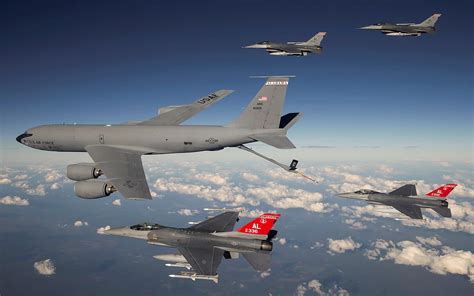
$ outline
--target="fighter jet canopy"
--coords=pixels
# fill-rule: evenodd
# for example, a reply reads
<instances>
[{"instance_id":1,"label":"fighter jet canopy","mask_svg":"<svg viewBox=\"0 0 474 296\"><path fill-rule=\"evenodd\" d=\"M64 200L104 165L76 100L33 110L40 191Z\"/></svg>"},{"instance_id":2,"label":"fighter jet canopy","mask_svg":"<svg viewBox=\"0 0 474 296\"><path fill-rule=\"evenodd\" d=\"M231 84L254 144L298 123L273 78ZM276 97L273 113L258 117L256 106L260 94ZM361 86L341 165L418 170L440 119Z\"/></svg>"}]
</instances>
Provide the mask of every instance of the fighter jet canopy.
<instances>
[{"instance_id":1,"label":"fighter jet canopy","mask_svg":"<svg viewBox=\"0 0 474 296\"><path fill-rule=\"evenodd\" d=\"M161 228L161 226L157 224L148 223L144 222L146 223L143 223L131 226L130 229L140 231L147 231L156 230Z\"/></svg>"},{"instance_id":2,"label":"fighter jet canopy","mask_svg":"<svg viewBox=\"0 0 474 296\"><path fill-rule=\"evenodd\" d=\"M366 189L362 189L353 193L358 194L372 194L379 193L379 192L372 190Z\"/></svg>"}]
</instances>

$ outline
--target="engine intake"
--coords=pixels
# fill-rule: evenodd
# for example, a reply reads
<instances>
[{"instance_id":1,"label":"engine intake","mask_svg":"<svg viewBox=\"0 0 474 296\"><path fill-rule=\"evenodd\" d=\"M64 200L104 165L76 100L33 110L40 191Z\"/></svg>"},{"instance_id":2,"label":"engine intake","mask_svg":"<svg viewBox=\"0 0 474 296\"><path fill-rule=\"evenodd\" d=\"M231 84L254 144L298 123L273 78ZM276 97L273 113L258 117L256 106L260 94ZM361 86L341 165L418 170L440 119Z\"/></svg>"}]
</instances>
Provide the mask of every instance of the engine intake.
<instances>
[{"instance_id":1,"label":"engine intake","mask_svg":"<svg viewBox=\"0 0 474 296\"><path fill-rule=\"evenodd\" d=\"M91 179L95 179L102 175L102 171L100 169L96 168L95 164L91 163L81 163L79 164L74 164L67 166L67 177L72 180L77 181L82 181Z\"/></svg>"},{"instance_id":2,"label":"engine intake","mask_svg":"<svg viewBox=\"0 0 474 296\"><path fill-rule=\"evenodd\" d=\"M86 199L95 199L105 197L111 194L116 191L115 187L106 183L106 182L91 180L81 181L75 183L74 188L75 193L78 197Z\"/></svg>"}]
</instances>

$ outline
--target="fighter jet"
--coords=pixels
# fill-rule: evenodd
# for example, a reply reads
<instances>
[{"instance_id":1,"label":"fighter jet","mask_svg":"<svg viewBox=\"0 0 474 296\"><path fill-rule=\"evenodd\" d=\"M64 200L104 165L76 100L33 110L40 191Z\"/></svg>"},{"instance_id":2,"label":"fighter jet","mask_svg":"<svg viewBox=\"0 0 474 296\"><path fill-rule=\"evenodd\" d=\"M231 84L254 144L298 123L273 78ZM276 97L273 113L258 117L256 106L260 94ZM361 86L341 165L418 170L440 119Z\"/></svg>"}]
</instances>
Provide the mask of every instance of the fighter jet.
<instances>
[{"instance_id":1,"label":"fighter jet","mask_svg":"<svg viewBox=\"0 0 474 296\"><path fill-rule=\"evenodd\" d=\"M417 37L425 33L435 33L435 24L441 15L442 14L434 14L428 18L424 21L420 23L403 23L395 24L383 23L379 23L372 25L366 26L359 29L376 30L380 30L384 34L388 36L412 36Z\"/></svg>"},{"instance_id":2,"label":"fighter jet","mask_svg":"<svg viewBox=\"0 0 474 296\"><path fill-rule=\"evenodd\" d=\"M221 150L227 147L236 147L252 153L276 164L289 172L301 174L296 169L296 159L288 166L255 152L243 144L259 141L277 148L284 149L295 148L294 144L286 137L287 132L301 117L303 113L291 113L281 116L289 80L289 76L267 77L266 82L243 112L240 117L226 126L179 125L184 121L230 94L232 90L218 90L188 105L166 107L159 109L158 116L143 121L118 124L66 124L46 125L30 128L15 139L20 143L39 150L70 152L88 152L94 162L88 163L71 164L67 168L67 177L75 181L74 190L78 197L89 199L103 198L118 190L125 198L142 199L152 199L141 161L141 155L184 153ZM108 179L93 180L104 174Z\"/></svg>"},{"instance_id":3,"label":"fighter jet","mask_svg":"<svg viewBox=\"0 0 474 296\"><path fill-rule=\"evenodd\" d=\"M383 193L367 189L363 189L350 193L341 193L337 195L346 198L364 200L373 204L390 206L407 216L413 219L424 219L420 208L429 208L436 212L443 217L451 217L451 212L448 207L447 196L458 184L446 184L424 195L428 197L417 196L416 186L413 184L407 184L389 193Z\"/></svg>"},{"instance_id":4,"label":"fighter jet","mask_svg":"<svg viewBox=\"0 0 474 296\"><path fill-rule=\"evenodd\" d=\"M268 41L264 41L251 45L245 46L242 48L250 48L265 49L270 55L279 56L305 56L311 53L320 53L322 49L320 45L322 41L326 34L326 32L319 32L307 41L303 42L295 42L279 43Z\"/></svg>"},{"instance_id":5,"label":"fighter jet","mask_svg":"<svg viewBox=\"0 0 474 296\"><path fill-rule=\"evenodd\" d=\"M116 228L105 231L103 234L129 237L146 240L149 244L153 245L177 248L180 254L163 254L154 256L155 259L168 262L165 266L185 268L189 270L178 274L170 274L171 278L185 278L194 280L211 280L217 283L218 279L217 271L222 259L237 259L241 253L253 268L259 271L270 269L270 254L273 248L272 240L277 234L277 230L271 230L281 214L271 213L266 213L243 226L236 231L233 231L234 225L238 220L239 212L226 212L187 228L176 228L147 223L139 224L130 227Z\"/></svg>"}]
</instances>

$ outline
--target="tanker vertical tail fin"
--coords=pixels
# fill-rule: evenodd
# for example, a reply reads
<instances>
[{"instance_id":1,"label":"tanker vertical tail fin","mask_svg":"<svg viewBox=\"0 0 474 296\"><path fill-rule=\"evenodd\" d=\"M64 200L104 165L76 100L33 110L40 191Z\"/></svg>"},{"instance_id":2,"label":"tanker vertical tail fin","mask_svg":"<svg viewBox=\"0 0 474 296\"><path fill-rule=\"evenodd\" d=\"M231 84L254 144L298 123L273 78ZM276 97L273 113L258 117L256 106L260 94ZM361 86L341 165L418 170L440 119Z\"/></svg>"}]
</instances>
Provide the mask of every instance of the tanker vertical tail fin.
<instances>
[{"instance_id":1,"label":"tanker vertical tail fin","mask_svg":"<svg viewBox=\"0 0 474 296\"><path fill-rule=\"evenodd\" d=\"M287 76L269 76L265 83L253 99L240 116L228 126L243 128L256 129L278 129L280 124L281 115L288 85L289 77Z\"/></svg>"}]
</instances>

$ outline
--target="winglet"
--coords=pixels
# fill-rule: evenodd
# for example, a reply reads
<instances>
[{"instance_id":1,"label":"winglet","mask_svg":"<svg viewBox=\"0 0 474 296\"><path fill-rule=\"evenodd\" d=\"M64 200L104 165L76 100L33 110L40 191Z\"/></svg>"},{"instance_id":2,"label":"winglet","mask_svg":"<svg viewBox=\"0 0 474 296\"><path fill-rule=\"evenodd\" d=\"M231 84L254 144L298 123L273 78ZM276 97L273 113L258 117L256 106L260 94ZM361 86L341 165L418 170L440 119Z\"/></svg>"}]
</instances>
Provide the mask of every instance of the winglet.
<instances>
[{"instance_id":1,"label":"winglet","mask_svg":"<svg viewBox=\"0 0 474 296\"><path fill-rule=\"evenodd\" d=\"M252 221L241 227L238 231L239 232L247 234L268 235L273 226L277 221L280 217L282 215L278 213L265 213Z\"/></svg>"},{"instance_id":2,"label":"winglet","mask_svg":"<svg viewBox=\"0 0 474 296\"><path fill-rule=\"evenodd\" d=\"M450 193L457 185L458 184L446 184L426 194L426 196L442 198L447 198L447 197Z\"/></svg>"}]
</instances>

